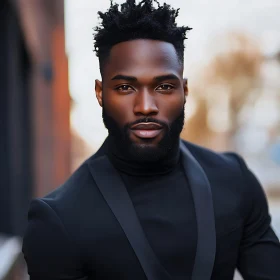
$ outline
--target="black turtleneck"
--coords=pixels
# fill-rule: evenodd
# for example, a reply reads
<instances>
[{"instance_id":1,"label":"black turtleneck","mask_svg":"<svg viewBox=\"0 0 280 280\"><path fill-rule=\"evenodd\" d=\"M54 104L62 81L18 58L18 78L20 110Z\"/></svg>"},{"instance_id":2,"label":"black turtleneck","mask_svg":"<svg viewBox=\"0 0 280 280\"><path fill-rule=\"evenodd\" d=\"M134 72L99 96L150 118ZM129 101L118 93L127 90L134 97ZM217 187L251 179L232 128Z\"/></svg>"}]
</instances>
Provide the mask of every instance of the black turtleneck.
<instances>
[{"instance_id":1,"label":"black turtleneck","mask_svg":"<svg viewBox=\"0 0 280 280\"><path fill-rule=\"evenodd\" d=\"M197 238L197 232L194 206L189 186L180 161L179 147L175 147L166 159L156 163L150 164L141 164L130 160L122 155L110 144L108 151L108 156L113 165L120 173L130 196L141 224L148 240L154 252L163 266L170 275L171 279L182 280L190 279L193 267L195 255Z\"/></svg>"}]
</instances>

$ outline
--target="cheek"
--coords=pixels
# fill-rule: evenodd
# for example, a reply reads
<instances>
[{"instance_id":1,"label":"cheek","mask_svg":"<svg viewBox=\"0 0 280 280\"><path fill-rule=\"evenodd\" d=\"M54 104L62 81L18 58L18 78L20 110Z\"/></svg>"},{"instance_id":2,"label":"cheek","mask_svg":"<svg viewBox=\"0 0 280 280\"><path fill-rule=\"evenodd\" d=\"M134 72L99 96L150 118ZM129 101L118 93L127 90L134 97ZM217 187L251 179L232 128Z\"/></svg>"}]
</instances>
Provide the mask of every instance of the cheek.
<instances>
[{"instance_id":1,"label":"cheek","mask_svg":"<svg viewBox=\"0 0 280 280\"><path fill-rule=\"evenodd\" d=\"M175 95L175 93L172 97L172 95L167 98L161 99L158 102L160 110L160 114L163 116L164 116L171 121L172 121L178 117L181 113L184 108L184 96L181 94Z\"/></svg>"},{"instance_id":2,"label":"cheek","mask_svg":"<svg viewBox=\"0 0 280 280\"><path fill-rule=\"evenodd\" d=\"M122 126L127 123L131 114L131 109L133 105L132 101L126 96L121 96L123 97L118 96L114 97L114 95L109 94L103 98L104 108L105 108L108 115L110 116L118 123Z\"/></svg>"}]
</instances>

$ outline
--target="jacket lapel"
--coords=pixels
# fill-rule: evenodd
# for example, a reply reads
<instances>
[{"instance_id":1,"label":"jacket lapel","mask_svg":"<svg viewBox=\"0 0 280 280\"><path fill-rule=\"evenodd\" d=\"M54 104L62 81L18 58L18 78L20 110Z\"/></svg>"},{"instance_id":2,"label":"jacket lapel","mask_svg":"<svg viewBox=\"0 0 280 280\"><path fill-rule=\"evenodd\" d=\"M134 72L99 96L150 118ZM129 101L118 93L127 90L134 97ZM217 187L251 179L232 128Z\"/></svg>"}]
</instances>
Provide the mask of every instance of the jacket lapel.
<instances>
[{"instance_id":1,"label":"jacket lapel","mask_svg":"<svg viewBox=\"0 0 280 280\"><path fill-rule=\"evenodd\" d=\"M108 158L104 153L106 149L106 140L102 147L89 162L90 171L99 189L122 228L136 255L148 280L170 280L171 278L159 262L148 242L143 231L131 200L124 184L118 172L112 165ZM182 141L181 140L180 147L182 158L182 162L191 190L193 198L196 216L198 237L197 238L197 246L194 266L191 280L210 280L214 264L216 251L216 238L215 221L212 197L210 184L204 171Z\"/></svg>"},{"instance_id":2,"label":"jacket lapel","mask_svg":"<svg viewBox=\"0 0 280 280\"><path fill-rule=\"evenodd\" d=\"M189 151L183 142L181 140L180 147L182 154L182 161L185 172L188 179L193 197L196 215L198 236L197 241L197 247L195 261L192 276L192 280L206 280L211 279L211 276L215 259L216 249L216 238L215 221L213 204L210 184L202 168L197 161Z\"/></svg>"},{"instance_id":3,"label":"jacket lapel","mask_svg":"<svg viewBox=\"0 0 280 280\"><path fill-rule=\"evenodd\" d=\"M90 163L90 171L99 189L122 228L136 255L148 280L170 280L170 277L161 265L150 246L146 238L135 211L134 207L124 184L119 174L112 165L107 156L105 155L93 159Z\"/></svg>"}]
</instances>

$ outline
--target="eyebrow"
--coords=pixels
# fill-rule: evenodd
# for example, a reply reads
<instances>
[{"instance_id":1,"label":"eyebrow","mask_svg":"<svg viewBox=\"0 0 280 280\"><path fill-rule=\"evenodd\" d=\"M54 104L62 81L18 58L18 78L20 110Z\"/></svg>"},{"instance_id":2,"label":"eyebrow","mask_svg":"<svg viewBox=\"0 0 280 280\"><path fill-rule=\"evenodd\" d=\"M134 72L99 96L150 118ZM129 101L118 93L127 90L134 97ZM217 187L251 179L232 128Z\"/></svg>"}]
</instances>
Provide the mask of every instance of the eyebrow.
<instances>
[{"instance_id":1,"label":"eyebrow","mask_svg":"<svg viewBox=\"0 0 280 280\"><path fill-rule=\"evenodd\" d=\"M110 80L122 80L133 81L137 81L137 78L132 76L121 75L117 75L115 76Z\"/></svg>"},{"instance_id":2,"label":"eyebrow","mask_svg":"<svg viewBox=\"0 0 280 280\"><path fill-rule=\"evenodd\" d=\"M175 76L177 75L171 74L166 74L168 75L163 75L154 77L153 79L159 82L160 82L167 80L179 80L179 77ZM132 81L130 82L134 81L137 81L137 78L132 76L122 75L121 76L120 74L115 76L110 80L121 80Z\"/></svg>"},{"instance_id":3,"label":"eyebrow","mask_svg":"<svg viewBox=\"0 0 280 280\"><path fill-rule=\"evenodd\" d=\"M175 76L177 75L172 74L168 74L166 75L165 75L154 77L154 81L155 80L159 82L161 82L167 80L179 80L179 77Z\"/></svg>"}]
</instances>

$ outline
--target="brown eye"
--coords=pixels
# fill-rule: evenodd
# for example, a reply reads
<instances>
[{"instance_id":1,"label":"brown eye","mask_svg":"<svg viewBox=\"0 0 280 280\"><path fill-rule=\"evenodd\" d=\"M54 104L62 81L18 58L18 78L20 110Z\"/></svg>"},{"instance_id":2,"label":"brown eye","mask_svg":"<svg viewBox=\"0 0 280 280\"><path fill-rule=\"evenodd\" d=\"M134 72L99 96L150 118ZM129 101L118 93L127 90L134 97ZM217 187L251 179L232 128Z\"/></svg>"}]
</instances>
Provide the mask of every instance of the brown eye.
<instances>
[{"instance_id":1,"label":"brown eye","mask_svg":"<svg viewBox=\"0 0 280 280\"><path fill-rule=\"evenodd\" d=\"M159 86L155 89L161 91L169 91L173 89L175 87L169 84L163 84Z\"/></svg>"},{"instance_id":2,"label":"brown eye","mask_svg":"<svg viewBox=\"0 0 280 280\"><path fill-rule=\"evenodd\" d=\"M116 90L123 92L130 91L134 90L133 89L131 86L127 85L122 85L116 88Z\"/></svg>"}]
</instances>

